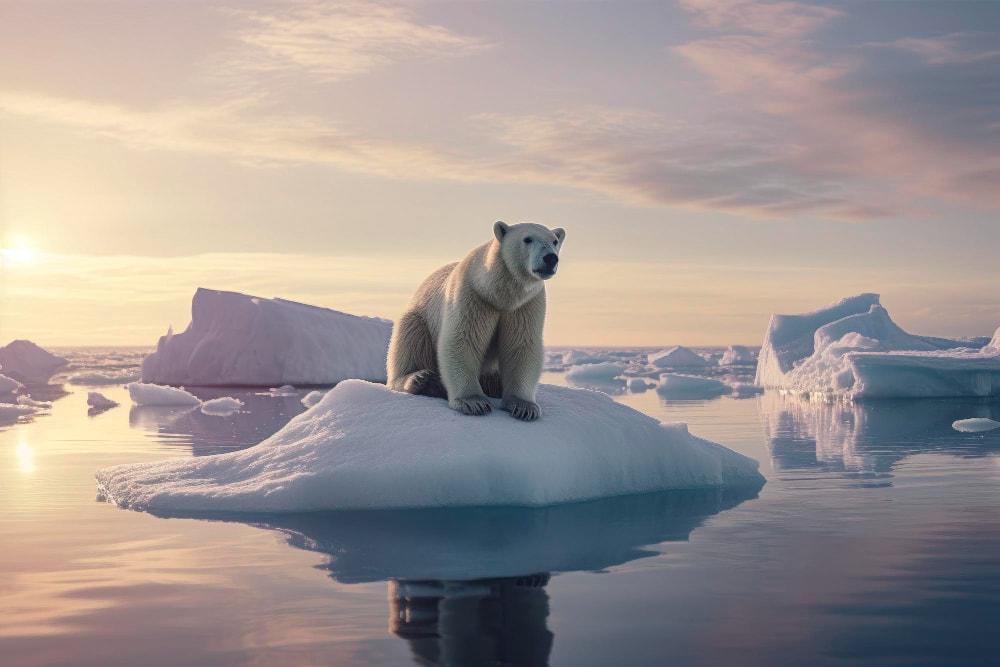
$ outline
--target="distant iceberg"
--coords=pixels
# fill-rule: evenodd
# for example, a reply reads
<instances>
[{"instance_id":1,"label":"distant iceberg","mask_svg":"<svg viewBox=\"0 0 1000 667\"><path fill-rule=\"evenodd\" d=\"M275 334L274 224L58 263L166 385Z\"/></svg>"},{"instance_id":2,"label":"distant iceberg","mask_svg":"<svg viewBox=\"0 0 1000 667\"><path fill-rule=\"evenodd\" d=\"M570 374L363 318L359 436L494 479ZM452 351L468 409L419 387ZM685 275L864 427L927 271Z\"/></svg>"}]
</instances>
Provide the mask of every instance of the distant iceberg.
<instances>
[{"instance_id":1,"label":"distant iceberg","mask_svg":"<svg viewBox=\"0 0 1000 667\"><path fill-rule=\"evenodd\" d=\"M676 346L671 348L647 355L650 364L658 368L697 368L709 366L710 362L688 348L683 346Z\"/></svg>"},{"instance_id":2,"label":"distant iceberg","mask_svg":"<svg viewBox=\"0 0 1000 667\"><path fill-rule=\"evenodd\" d=\"M761 485L757 462L722 446L690 435L685 424L663 424L598 392L542 385L537 393L544 417L535 423L519 422L498 409L483 417L458 416L442 400L391 391L384 386L352 379L335 386L316 406L298 416L272 437L249 449L212 456L122 465L96 471L100 493L123 507L163 512L270 512L452 506L539 506L662 490Z\"/></svg>"},{"instance_id":3,"label":"distant iceberg","mask_svg":"<svg viewBox=\"0 0 1000 667\"><path fill-rule=\"evenodd\" d=\"M662 373L656 391L664 397L681 399L712 398L732 392L732 387L721 381L705 377L671 373Z\"/></svg>"},{"instance_id":4,"label":"distant iceberg","mask_svg":"<svg viewBox=\"0 0 1000 667\"><path fill-rule=\"evenodd\" d=\"M877 294L861 294L804 315L772 315L758 361L756 384L798 392L839 395L856 398L976 396L1000 395L1000 329L992 342L985 338L956 340L908 334L895 324L881 305Z\"/></svg>"},{"instance_id":5,"label":"distant iceberg","mask_svg":"<svg viewBox=\"0 0 1000 667\"><path fill-rule=\"evenodd\" d=\"M142 382L194 386L260 386L332 384L351 378L386 381L386 354L393 324L388 320L364 317L281 299L266 299L233 292L217 291L199 288L193 298L191 323L183 333L161 336L156 350L142 361Z\"/></svg>"},{"instance_id":6,"label":"distant iceberg","mask_svg":"<svg viewBox=\"0 0 1000 667\"><path fill-rule=\"evenodd\" d=\"M67 359L54 355L29 340L15 340L0 349L0 371L6 376L23 383L34 384L47 382L49 378L69 363Z\"/></svg>"}]
</instances>

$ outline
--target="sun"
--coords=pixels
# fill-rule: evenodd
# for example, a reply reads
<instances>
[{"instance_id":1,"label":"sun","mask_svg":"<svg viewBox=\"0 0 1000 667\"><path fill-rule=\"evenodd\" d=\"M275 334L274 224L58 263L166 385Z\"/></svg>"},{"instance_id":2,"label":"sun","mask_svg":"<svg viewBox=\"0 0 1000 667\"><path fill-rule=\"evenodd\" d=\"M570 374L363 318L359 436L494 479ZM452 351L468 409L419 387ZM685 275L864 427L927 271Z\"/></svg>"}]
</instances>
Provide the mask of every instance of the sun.
<instances>
[{"instance_id":1,"label":"sun","mask_svg":"<svg viewBox=\"0 0 1000 667\"><path fill-rule=\"evenodd\" d=\"M28 240L22 237L15 237L0 250L0 257L4 266L33 264L37 261L38 253Z\"/></svg>"}]
</instances>

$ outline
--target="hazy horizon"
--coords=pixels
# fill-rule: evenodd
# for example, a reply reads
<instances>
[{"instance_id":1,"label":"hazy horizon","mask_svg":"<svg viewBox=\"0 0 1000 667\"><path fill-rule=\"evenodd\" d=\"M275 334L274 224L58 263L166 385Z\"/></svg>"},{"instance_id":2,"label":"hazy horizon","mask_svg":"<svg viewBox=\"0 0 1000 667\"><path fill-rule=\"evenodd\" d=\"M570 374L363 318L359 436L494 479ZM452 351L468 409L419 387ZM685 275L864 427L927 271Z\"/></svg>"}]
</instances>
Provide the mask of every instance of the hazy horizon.
<instances>
[{"instance_id":1,"label":"hazy horizon","mask_svg":"<svg viewBox=\"0 0 1000 667\"><path fill-rule=\"evenodd\" d=\"M195 287L240 291L395 320L424 276L489 239L492 221L531 221L568 230L560 273L549 284L547 345L760 345L769 313L800 313L861 292L878 292L893 319L909 332L946 336L992 335L1000 323L997 210L1000 206L1000 36L981 27L1000 24L1000 5L988 3L823 3L683 0L659 3L292 2L246 3L0 2L0 344L23 337L44 345L153 345L168 327L185 328Z\"/></svg>"}]
</instances>

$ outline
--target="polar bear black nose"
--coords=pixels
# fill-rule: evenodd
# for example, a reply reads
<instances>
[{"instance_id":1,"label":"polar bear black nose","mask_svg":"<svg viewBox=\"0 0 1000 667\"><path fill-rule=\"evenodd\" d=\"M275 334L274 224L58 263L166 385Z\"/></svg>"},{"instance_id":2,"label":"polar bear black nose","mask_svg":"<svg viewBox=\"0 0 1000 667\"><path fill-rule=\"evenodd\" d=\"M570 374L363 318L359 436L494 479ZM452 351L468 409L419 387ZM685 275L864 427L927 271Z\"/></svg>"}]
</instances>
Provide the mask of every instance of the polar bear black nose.
<instances>
[{"instance_id":1,"label":"polar bear black nose","mask_svg":"<svg viewBox=\"0 0 1000 667\"><path fill-rule=\"evenodd\" d=\"M553 268L557 264L558 260L558 256L554 253L548 253L542 258L545 265L549 268Z\"/></svg>"}]
</instances>

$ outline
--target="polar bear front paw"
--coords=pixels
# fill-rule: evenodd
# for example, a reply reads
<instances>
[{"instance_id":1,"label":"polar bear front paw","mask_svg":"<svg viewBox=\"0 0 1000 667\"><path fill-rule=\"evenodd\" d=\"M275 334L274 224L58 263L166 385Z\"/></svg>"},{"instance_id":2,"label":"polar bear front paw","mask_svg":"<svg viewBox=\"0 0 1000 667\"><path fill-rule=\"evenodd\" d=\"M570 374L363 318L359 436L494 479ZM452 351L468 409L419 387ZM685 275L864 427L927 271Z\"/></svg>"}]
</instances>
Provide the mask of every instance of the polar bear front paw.
<instances>
[{"instance_id":1,"label":"polar bear front paw","mask_svg":"<svg viewBox=\"0 0 1000 667\"><path fill-rule=\"evenodd\" d=\"M541 415L541 411L540 407L537 403L524 399L513 397L509 397L504 399L501 405L501 409L507 411L517 419L525 421L533 421L538 419Z\"/></svg>"},{"instance_id":2,"label":"polar bear front paw","mask_svg":"<svg viewBox=\"0 0 1000 667\"><path fill-rule=\"evenodd\" d=\"M490 413L492 409L491 403L487 397L483 395L475 395L466 397L453 399L449 403L450 407L454 410L466 415L479 416Z\"/></svg>"}]
</instances>

